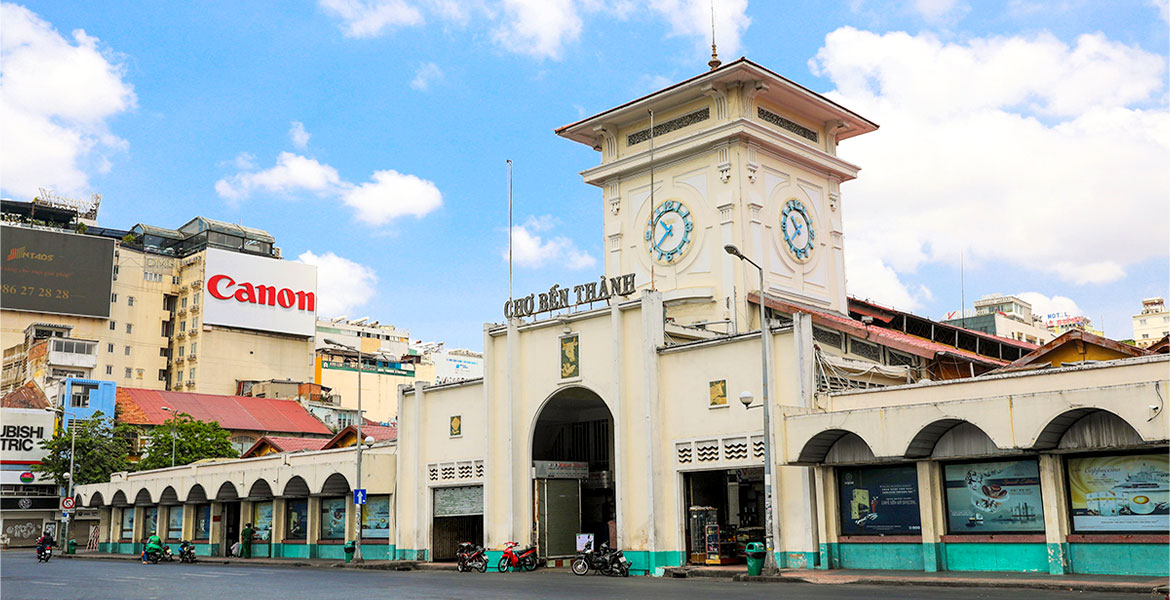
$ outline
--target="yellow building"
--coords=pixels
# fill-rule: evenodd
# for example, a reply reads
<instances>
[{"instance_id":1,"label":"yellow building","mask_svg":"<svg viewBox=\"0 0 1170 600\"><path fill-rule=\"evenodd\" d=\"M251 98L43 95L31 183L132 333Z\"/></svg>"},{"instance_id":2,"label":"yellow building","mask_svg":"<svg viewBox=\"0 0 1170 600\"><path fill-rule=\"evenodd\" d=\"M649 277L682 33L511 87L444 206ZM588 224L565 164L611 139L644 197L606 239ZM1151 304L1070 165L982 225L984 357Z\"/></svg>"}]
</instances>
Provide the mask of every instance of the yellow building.
<instances>
[{"instance_id":1,"label":"yellow building","mask_svg":"<svg viewBox=\"0 0 1170 600\"><path fill-rule=\"evenodd\" d=\"M1132 317L1133 327L1133 338L1136 345L1143 348L1148 347L1170 334L1170 311L1166 310L1163 298L1158 297L1143 299L1142 304L1142 312Z\"/></svg>"}]
</instances>

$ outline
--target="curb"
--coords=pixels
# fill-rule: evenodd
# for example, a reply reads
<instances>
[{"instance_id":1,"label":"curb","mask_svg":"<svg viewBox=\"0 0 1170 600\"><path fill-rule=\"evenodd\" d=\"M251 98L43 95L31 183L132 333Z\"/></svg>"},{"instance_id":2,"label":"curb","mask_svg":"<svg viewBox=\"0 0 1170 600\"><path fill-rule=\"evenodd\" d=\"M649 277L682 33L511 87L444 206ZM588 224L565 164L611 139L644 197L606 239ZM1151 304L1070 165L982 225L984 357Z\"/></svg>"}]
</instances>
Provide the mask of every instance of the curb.
<instances>
[{"instance_id":1,"label":"curb","mask_svg":"<svg viewBox=\"0 0 1170 600\"><path fill-rule=\"evenodd\" d=\"M1149 594L1164 593L1165 586L1153 586L1146 584L1131 583L1081 582L1026 580L1021 581L984 579L897 579L877 577L860 577L842 578L836 581L804 577L796 575L784 576L759 576L737 575L730 580L738 582L785 583L798 582L822 585L874 585L940 587L965 587L1011 589L1035 589L1095 592L1134 593Z\"/></svg>"},{"instance_id":2,"label":"curb","mask_svg":"<svg viewBox=\"0 0 1170 600\"><path fill-rule=\"evenodd\" d=\"M347 563L343 561L315 563L306 561L290 560L257 559L233 560L220 557L198 557L197 563L263 567L286 567L327 569L334 568L397 571L415 571L420 564L414 561L387 561L356 563ZM63 555L53 557L56 558L94 560L112 560L139 561L140 557L136 555L104 555L100 556L74 555ZM440 568L434 570L444 570Z\"/></svg>"}]
</instances>

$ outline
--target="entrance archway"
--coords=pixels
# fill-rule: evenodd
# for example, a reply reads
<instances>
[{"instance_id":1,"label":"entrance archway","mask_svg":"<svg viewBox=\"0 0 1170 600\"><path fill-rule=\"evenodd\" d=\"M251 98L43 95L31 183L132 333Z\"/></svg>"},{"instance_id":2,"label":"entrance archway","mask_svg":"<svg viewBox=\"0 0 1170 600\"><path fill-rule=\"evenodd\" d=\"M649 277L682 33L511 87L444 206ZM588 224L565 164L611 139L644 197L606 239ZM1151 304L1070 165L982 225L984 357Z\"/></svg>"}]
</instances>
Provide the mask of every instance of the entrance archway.
<instances>
[{"instance_id":1,"label":"entrance archway","mask_svg":"<svg viewBox=\"0 0 1170 600\"><path fill-rule=\"evenodd\" d=\"M614 441L614 421L610 410L600 396L585 387L571 387L559 391L547 400L537 416L532 432L532 453L534 472L533 491L539 550L543 556L572 556L576 550L576 533L593 534L595 546L607 541L611 546L616 544L616 512Z\"/></svg>"}]
</instances>

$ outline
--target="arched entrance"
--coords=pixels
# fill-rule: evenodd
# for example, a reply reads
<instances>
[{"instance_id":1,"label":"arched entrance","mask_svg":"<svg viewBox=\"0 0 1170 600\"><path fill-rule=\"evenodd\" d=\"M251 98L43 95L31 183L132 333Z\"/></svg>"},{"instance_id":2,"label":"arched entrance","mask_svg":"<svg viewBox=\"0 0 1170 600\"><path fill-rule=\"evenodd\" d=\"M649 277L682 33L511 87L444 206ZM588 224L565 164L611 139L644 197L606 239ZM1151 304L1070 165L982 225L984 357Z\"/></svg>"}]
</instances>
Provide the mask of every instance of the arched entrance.
<instances>
[{"instance_id":1,"label":"arched entrance","mask_svg":"<svg viewBox=\"0 0 1170 600\"><path fill-rule=\"evenodd\" d=\"M616 545L616 508L613 416L604 401L594 392L582 387L570 387L555 393L544 405L538 415L532 431L534 514L540 552L545 557L572 556L576 550L576 533L593 534L596 546L604 542Z\"/></svg>"}]
</instances>

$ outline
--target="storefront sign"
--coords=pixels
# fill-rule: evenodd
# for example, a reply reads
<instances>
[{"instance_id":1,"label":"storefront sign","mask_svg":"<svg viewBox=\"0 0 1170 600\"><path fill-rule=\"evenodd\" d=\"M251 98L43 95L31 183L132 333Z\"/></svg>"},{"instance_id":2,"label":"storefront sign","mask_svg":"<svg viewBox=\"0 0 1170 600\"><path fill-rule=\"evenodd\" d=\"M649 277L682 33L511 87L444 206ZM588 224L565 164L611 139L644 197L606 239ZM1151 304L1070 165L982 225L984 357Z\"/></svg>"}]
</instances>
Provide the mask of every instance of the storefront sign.
<instances>
[{"instance_id":1,"label":"storefront sign","mask_svg":"<svg viewBox=\"0 0 1170 600\"><path fill-rule=\"evenodd\" d=\"M203 323L257 330L311 336L315 334L317 285L317 267L301 263L247 255L216 249L206 250Z\"/></svg>"},{"instance_id":2,"label":"storefront sign","mask_svg":"<svg viewBox=\"0 0 1170 600\"><path fill-rule=\"evenodd\" d=\"M1043 531L1043 509L1040 488L1038 462L1034 460L982 463L950 464L944 467L947 506L948 528L951 533L963 533Z\"/></svg>"},{"instance_id":3,"label":"storefront sign","mask_svg":"<svg viewBox=\"0 0 1170 600\"><path fill-rule=\"evenodd\" d=\"M921 533L921 521L918 497L917 469L913 464L904 466L838 469L838 480L841 521L841 533L846 535L887 534L916 535Z\"/></svg>"},{"instance_id":4,"label":"storefront sign","mask_svg":"<svg viewBox=\"0 0 1170 600\"><path fill-rule=\"evenodd\" d=\"M0 410L0 457L6 465L32 465L40 462L48 453L42 446L42 442L53 436L54 415L43 410L36 409L4 408ZM32 483L25 474L31 476L40 483L52 483L48 477L32 473L30 467L26 466L20 470L5 471L4 483ZM11 473L13 481L8 480Z\"/></svg>"},{"instance_id":5,"label":"storefront sign","mask_svg":"<svg viewBox=\"0 0 1170 600\"><path fill-rule=\"evenodd\" d=\"M1170 532L1170 457L1165 452L1156 454L1070 458L1068 462L1068 480L1073 526L1076 531Z\"/></svg>"},{"instance_id":6,"label":"storefront sign","mask_svg":"<svg viewBox=\"0 0 1170 600\"><path fill-rule=\"evenodd\" d=\"M584 462L554 461L534 461L535 477L547 479L586 479L589 475L589 470L588 463Z\"/></svg>"},{"instance_id":7,"label":"storefront sign","mask_svg":"<svg viewBox=\"0 0 1170 600\"><path fill-rule=\"evenodd\" d=\"M635 287L635 275L631 273L612 278L600 277L599 281L576 285L572 289L573 296L570 298L570 287L563 288L558 284L551 287L547 293L533 294L504 302L504 318L518 318L546 312L564 309L584 304L609 300L615 297L625 297L633 294Z\"/></svg>"}]
</instances>

